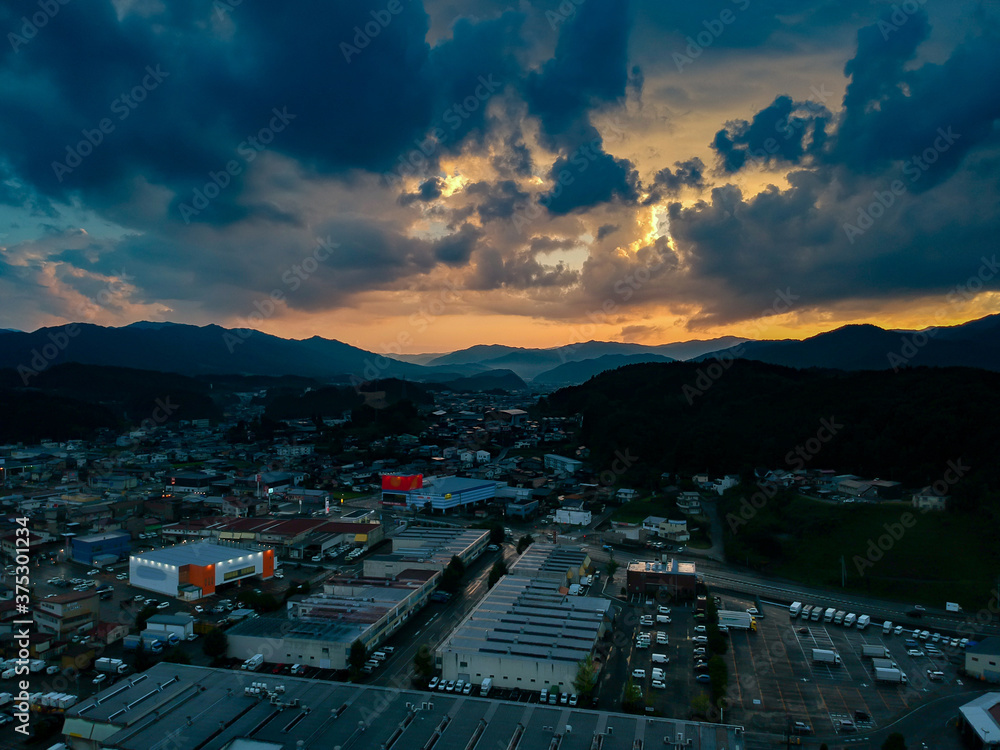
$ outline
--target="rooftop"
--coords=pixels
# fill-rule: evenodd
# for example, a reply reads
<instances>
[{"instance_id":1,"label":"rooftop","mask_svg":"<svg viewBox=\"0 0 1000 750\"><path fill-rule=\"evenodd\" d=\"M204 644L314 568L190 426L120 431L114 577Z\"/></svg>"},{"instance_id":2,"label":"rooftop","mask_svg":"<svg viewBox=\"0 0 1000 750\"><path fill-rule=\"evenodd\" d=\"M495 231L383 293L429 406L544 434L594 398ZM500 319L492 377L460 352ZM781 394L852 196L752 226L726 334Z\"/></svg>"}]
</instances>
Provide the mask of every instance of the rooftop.
<instances>
[{"instance_id":1,"label":"rooftop","mask_svg":"<svg viewBox=\"0 0 1000 750\"><path fill-rule=\"evenodd\" d=\"M132 554L131 558L145 561L177 566L190 565L202 566L213 565L244 557L248 557L262 553L240 548L216 544L209 542L199 542L190 544L181 544L165 548L137 554Z\"/></svg>"},{"instance_id":2,"label":"rooftop","mask_svg":"<svg viewBox=\"0 0 1000 750\"><path fill-rule=\"evenodd\" d=\"M628 566L628 572L649 573L663 574L696 575L696 567L694 562L681 562L672 558L669 562L631 561Z\"/></svg>"},{"instance_id":3,"label":"rooftop","mask_svg":"<svg viewBox=\"0 0 1000 750\"><path fill-rule=\"evenodd\" d=\"M74 541L78 542L95 543L124 537L130 539L131 535L127 532L121 531L112 531L103 533L84 536L75 537Z\"/></svg>"},{"instance_id":4,"label":"rooftop","mask_svg":"<svg viewBox=\"0 0 1000 750\"><path fill-rule=\"evenodd\" d=\"M966 720L982 741L989 746L994 746L1000 742L1000 693L993 692L985 694L961 707L960 711Z\"/></svg>"},{"instance_id":5,"label":"rooftop","mask_svg":"<svg viewBox=\"0 0 1000 750\"><path fill-rule=\"evenodd\" d=\"M534 542L523 554L519 559L514 562L509 571L511 575L532 578L540 576L549 577L555 576L568 580L567 573L572 570L579 572L586 564L589 559L588 554L576 547L557 545L546 542Z\"/></svg>"},{"instance_id":6,"label":"rooftop","mask_svg":"<svg viewBox=\"0 0 1000 750\"><path fill-rule=\"evenodd\" d=\"M646 748L663 747L663 737L682 735L690 750L746 750L742 731L736 727L624 715L556 706L552 707L443 694L264 675L253 677L272 688L282 684L284 692L269 699L244 695L249 680L245 672L162 663L141 674L124 679L67 711L64 731L107 747L135 750L169 747L197 747L207 750L284 747L311 750L341 746L357 750L377 750L391 742L395 748L422 748L439 731L438 748L467 748L478 734L477 748L509 747L516 732L520 734L519 750L548 750L556 734L566 737L562 748L590 747L593 736L603 734L602 750L632 750L636 739ZM572 725L573 742L565 731Z\"/></svg>"}]
</instances>

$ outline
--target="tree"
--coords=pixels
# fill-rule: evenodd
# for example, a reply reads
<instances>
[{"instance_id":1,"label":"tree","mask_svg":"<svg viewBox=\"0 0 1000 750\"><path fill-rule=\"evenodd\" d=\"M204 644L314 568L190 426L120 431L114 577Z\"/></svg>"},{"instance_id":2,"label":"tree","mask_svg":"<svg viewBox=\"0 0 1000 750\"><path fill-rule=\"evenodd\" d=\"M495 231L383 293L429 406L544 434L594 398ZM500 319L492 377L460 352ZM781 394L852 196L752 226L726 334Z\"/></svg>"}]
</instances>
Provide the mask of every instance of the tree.
<instances>
[{"instance_id":1,"label":"tree","mask_svg":"<svg viewBox=\"0 0 1000 750\"><path fill-rule=\"evenodd\" d=\"M490 523L488 526L490 534L489 539L489 544L499 545L503 543L505 538L505 534L504 527L498 523Z\"/></svg>"},{"instance_id":2,"label":"tree","mask_svg":"<svg viewBox=\"0 0 1000 750\"><path fill-rule=\"evenodd\" d=\"M620 566L615 558L613 553L611 553L607 564L607 574L609 579L613 579L616 572Z\"/></svg>"},{"instance_id":3,"label":"tree","mask_svg":"<svg viewBox=\"0 0 1000 750\"><path fill-rule=\"evenodd\" d=\"M352 678L356 678L360 674L361 670L368 658L367 650L360 640L355 640L351 645L348 662L349 664L349 670Z\"/></svg>"},{"instance_id":4,"label":"tree","mask_svg":"<svg viewBox=\"0 0 1000 750\"><path fill-rule=\"evenodd\" d=\"M882 746L882 750L908 750L903 735L899 733L891 733Z\"/></svg>"},{"instance_id":5,"label":"tree","mask_svg":"<svg viewBox=\"0 0 1000 750\"><path fill-rule=\"evenodd\" d=\"M206 633L202 646L203 652L212 659L220 658L226 655L228 650L228 636L221 628L215 628Z\"/></svg>"},{"instance_id":6,"label":"tree","mask_svg":"<svg viewBox=\"0 0 1000 750\"><path fill-rule=\"evenodd\" d=\"M492 588L508 571L507 565L502 560L496 562L491 568L488 578L488 588Z\"/></svg>"},{"instance_id":7,"label":"tree","mask_svg":"<svg viewBox=\"0 0 1000 750\"><path fill-rule=\"evenodd\" d=\"M702 692L691 699L691 710L694 717L707 717L711 708L711 701L709 697L706 693Z\"/></svg>"},{"instance_id":8,"label":"tree","mask_svg":"<svg viewBox=\"0 0 1000 750\"><path fill-rule=\"evenodd\" d=\"M534 541L533 537L529 534L523 536L518 540L516 549L518 554L523 553L525 549L531 545Z\"/></svg>"},{"instance_id":9,"label":"tree","mask_svg":"<svg viewBox=\"0 0 1000 750\"><path fill-rule=\"evenodd\" d=\"M416 675L416 683L425 685L434 672L434 662L433 655L427 644L422 644L418 649L414 657L414 668Z\"/></svg>"},{"instance_id":10,"label":"tree","mask_svg":"<svg viewBox=\"0 0 1000 750\"><path fill-rule=\"evenodd\" d=\"M712 692L712 697L716 701L725 696L728 685L728 669L723 659L719 656L713 656L709 659L708 666L708 673L711 680L710 684Z\"/></svg>"},{"instance_id":11,"label":"tree","mask_svg":"<svg viewBox=\"0 0 1000 750\"><path fill-rule=\"evenodd\" d=\"M144 630L146 623L149 618L157 613L157 605L153 604L144 606L137 615L136 620L136 625L139 631Z\"/></svg>"},{"instance_id":12,"label":"tree","mask_svg":"<svg viewBox=\"0 0 1000 750\"><path fill-rule=\"evenodd\" d=\"M713 598L707 598L706 605L706 622L709 624L713 624L717 625L719 620L718 613L718 609Z\"/></svg>"},{"instance_id":13,"label":"tree","mask_svg":"<svg viewBox=\"0 0 1000 750\"><path fill-rule=\"evenodd\" d=\"M573 682L573 686L577 694L583 697L589 697L596 685L596 675L592 655L588 654L583 660L579 662L577 674Z\"/></svg>"},{"instance_id":14,"label":"tree","mask_svg":"<svg viewBox=\"0 0 1000 750\"><path fill-rule=\"evenodd\" d=\"M629 678L624 690L623 699L623 708L627 711L643 711L642 698L642 693L640 688Z\"/></svg>"},{"instance_id":15,"label":"tree","mask_svg":"<svg viewBox=\"0 0 1000 750\"><path fill-rule=\"evenodd\" d=\"M465 570L465 565L458 556L453 556L448 565L443 572L440 585L441 589L449 593L454 593L459 590Z\"/></svg>"}]
</instances>

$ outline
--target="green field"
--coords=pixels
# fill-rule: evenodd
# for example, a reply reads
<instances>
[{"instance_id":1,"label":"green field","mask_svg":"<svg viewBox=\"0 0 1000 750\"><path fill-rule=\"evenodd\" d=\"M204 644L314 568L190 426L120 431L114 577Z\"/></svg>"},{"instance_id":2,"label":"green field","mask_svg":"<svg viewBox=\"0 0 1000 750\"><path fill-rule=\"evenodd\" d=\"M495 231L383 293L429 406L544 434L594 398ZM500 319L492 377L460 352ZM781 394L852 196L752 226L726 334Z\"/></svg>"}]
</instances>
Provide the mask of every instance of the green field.
<instances>
[{"instance_id":1,"label":"green field","mask_svg":"<svg viewBox=\"0 0 1000 750\"><path fill-rule=\"evenodd\" d=\"M1000 552L993 533L986 533L982 520L973 515L944 512L920 512L903 503L841 507L797 496L789 500L773 499L754 514L735 500L728 501L722 517L726 532L726 552L731 562L748 564L776 576L812 585L841 586L843 557L848 590L941 608L945 601L958 601L966 611L975 611L986 605L995 590L1000 569ZM750 520L744 524L740 513L741 506Z\"/></svg>"}]
</instances>

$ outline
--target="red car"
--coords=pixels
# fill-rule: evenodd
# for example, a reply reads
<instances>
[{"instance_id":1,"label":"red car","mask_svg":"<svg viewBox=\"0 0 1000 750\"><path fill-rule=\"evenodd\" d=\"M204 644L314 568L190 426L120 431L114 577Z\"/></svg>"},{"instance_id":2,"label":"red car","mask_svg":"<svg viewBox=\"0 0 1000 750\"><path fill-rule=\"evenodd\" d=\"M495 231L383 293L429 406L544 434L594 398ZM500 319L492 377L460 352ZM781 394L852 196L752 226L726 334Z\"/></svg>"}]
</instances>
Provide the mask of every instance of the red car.
<instances>
[{"instance_id":1,"label":"red car","mask_svg":"<svg viewBox=\"0 0 1000 750\"><path fill-rule=\"evenodd\" d=\"M277 664L272 671L272 674L280 674L284 668L284 664Z\"/></svg>"}]
</instances>

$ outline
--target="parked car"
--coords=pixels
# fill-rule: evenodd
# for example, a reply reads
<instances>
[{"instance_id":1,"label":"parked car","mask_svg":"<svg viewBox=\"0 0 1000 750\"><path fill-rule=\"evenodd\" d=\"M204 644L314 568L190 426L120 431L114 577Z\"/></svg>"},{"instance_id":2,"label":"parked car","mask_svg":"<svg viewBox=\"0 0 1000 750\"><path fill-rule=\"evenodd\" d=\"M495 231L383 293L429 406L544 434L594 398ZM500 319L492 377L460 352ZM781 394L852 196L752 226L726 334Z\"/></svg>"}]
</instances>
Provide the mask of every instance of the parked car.
<instances>
[{"instance_id":1,"label":"parked car","mask_svg":"<svg viewBox=\"0 0 1000 750\"><path fill-rule=\"evenodd\" d=\"M665 689L667 684L662 680L652 680L651 684L652 688L657 689Z\"/></svg>"},{"instance_id":2,"label":"parked car","mask_svg":"<svg viewBox=\"0 0 1000 750\"><path fill-rule=\"evenodd\" d=\"M88 571L87 575L91 576L95 575L99 575L101 571L96 568L89 571Z\"/></svg>"},{"instance_id":3,"label":"parked car","mask_svg":"<svg viewBox=\"0 0 1000 750\"><path fill-rule=\"evenodd\" d=\"M437 687L440 680L437 676L433 676L430 680L428 684L428 689L433 690Z\"/></svg>"},{"instance_id":4,"label":"parked car","mask_svg":"<svg viewBox=\"0 0 1000 750\"><path fill-rule=\"evenodd\" d=\"M912 657L921 657L925 656L924 651L917 649L908 649L907 654Z\"/></svg>"},{"instance_id":5,"label":"parked car","mask_svg":"<svg viewBox=\"0 0 1000 750\"><path fill-rule=\"evenodd\" d=\"M645 669L639 668L634 668L631 673L633 678L642 679L646 678L646 673Z\"/></svg>"},{"instance_id":6,"label":"parked car","mask_svg":"<svg viewBox=\"0 0 1000 750\"><path fill-rule=\"evenodd\" d=\"M692 638L693 642L698 643L708 643L708 637L703 635L699 635Z\"/></svg>"},{"instance_id":7,"label":"parked car","mask_svg":"<svg viewBox=\"0 0 1000 750\"><path fill-rule=\"evenodd\" d=\"M694 632L699 633L703 633L707 632L707 627L703 625L698 625L694 627Z\"/></svg>"},{"instance_id":8,"label":"parked car","mask_svg":"<svg viewBox=\"0 0 1000 750\"><path fill-rule=\"evenodd\" d=\"M901 635L903 631L903 627L901 625L897 625L893 630L894 635L899 636L897 635Z\"/></svg>"},{"instance_id":9,"label":"parked car","mask_svg":"<svg viewBox=\"0 0 1000 750\"><path fill-rule=\"evenodd\" d=\"M709 675L704 673L696 675L695 680L700 683L710 683L711 679Z\"/></svg>"},{"instance_id":10,"label":"parked car","mask_svg":"<svg viewBox=\"0 0 1000 750\"><path fill-rule=\"evenodd\" d=\"M107 680L107 674L99 674L92 680L92 684L99 686Z\"/></svg>"},{"instance_id":11,"label":"parked car","mask_svg":"<svg viewBox=\"0 0 1000 750\"><path fill-rule=\"evenodd\" d=\"M810 735L813 731L811 726L805 723L800 721L796 721L793 725L792 730L793 734L800 735Z\"/></svg>"},{"instance_id":12,"label":"parked car","mask_svg":"<svg viewBox=\"0 0 1000 750\"><path fill-rule=\"evenodd\" d=\"M202 613L204 612L204 608L200 605L195 605L194 610L198 613Z\"/></svg>"},{"instance_id":13,"label":"parked car","mask_svg":"<svg viewBox=\"0 0 1000 750\"><path fill-rule=\"evenodd\" d=\"M157 609L162 610L162 609L166 609L170 606L169 602L162 602L157 605Z\"/></svg>"}]
</instances>

